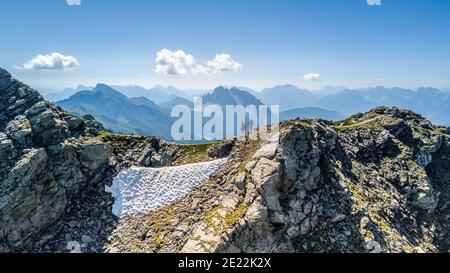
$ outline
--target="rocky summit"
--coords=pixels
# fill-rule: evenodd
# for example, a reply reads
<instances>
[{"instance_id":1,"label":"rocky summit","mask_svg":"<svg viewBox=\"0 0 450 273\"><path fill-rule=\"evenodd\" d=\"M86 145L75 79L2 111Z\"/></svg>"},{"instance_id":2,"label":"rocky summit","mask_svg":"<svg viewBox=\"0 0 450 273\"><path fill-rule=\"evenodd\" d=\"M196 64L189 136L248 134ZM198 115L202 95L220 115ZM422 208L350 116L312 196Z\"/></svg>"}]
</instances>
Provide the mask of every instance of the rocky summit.
<instances>
[{"instance_id":1,"label":"rocky summit","mask_svg":"<svg viewBox=\"0 0 450 273\"><path fill-rule=\"evenodd\" d=\"M103 127L93 120L80 118L70 115L59 108L43 100L39 93L13 78L4 70L0 69L0 220L0 251L24 250L31 249L35 244L35 237L64 215L70 204L83 191L98 184L104 175L106 162L112 151L111 147L93 138Z\"/></svg>"},{"instance_id":2,"label":"rocky summit","mask_svg":"<svg viewBox=\"0 0 450 273\"><path fill-rule=\"evenodd\" d=\"M279 132L266 140L235 139L204 144L184 145L169 143L153 137L118 135L107 132L91 116L77 117L46 101L36 91L12 77L6 70L0 70L0 252L246 252L294 252L335 253L450 252L450 132L448 128L436 126L411 111L383 107L336 122L317 120L292 120L281 123ZM135 183L124 181L127 186L165 183L163 187L171 202L150 210L123 216L112 214L116 200L108 191L117 175L131 168L140 168L138 175L152 174L157 181L148 181L148 177L133 176ZM181 171L193 164L212 161L220 158L226 158L215 171L198 186L173 201L169 182L157 168L182 166ZM177 182L188 181L186 177L177 177ZM144 202L152 208L151 199Z\"/></svg>"}]
</instances>

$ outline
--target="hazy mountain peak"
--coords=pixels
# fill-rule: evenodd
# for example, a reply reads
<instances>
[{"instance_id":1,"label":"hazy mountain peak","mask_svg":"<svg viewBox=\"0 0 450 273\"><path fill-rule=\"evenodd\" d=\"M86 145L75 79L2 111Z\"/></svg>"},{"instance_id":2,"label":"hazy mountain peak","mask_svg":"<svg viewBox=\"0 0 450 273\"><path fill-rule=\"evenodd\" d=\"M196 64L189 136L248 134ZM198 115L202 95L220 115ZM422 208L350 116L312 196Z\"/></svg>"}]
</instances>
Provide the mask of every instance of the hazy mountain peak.
<instances>
[{"instance_id":1,"label":"hazy mountain peak","mask_svg":"<svg viewBox=\"0 0 450 273\"><path fill-rule=\"evenodd\" d=\"M236 87L232 87L218 86L220 87L215 88L213 92L211 93L238 93L246 95L250 95L251 97L251 94L246 91L240 89Z\"/></svg>"},{"instance_id":2,"label":"hazy mountain peak","mask_svg":"<svg viewBox=\"0 0 450 273\"><path fill-rule=\"evenodd\" d=\"M122 99L126 99L126 96L122 93L114 89L110 86L106 84L100 83L96 85L96 87L91 91L94 93L100 93L107 96L119 97Z\"/></svg>"},{"instance_id":3,"label":"hazy mountain peak","mask_svg":"<svg viewBox=\"0 0 450 273\"><path fill-rule=\"evenodd\" d=\"M231 87L219 86L215 88L211 93L212 94L217 93L215 94L231 93L242 92L246 92L235 87Z\"/></svg>"},{"instance_id":4,"label":"hazy mountain peak","mask_svg":"<svg viewBox=\"0 0 450 273\"><path fill-rule=\"evenodd\" d=\"M94 87L93 91L97 91L104 90L112 89L113 88L108 85L103 83L99 83Z\"/></svg>"},{"instance_id":5,"label":"hazy mountain peak","mask_svg":"<svg viewBox=\"0 0 450 273\"><path fill-rule=\"evenodd\" d=\"M232 87L228 88L228 87L221 85L217 87L212 91L230 90L232 88L234 87Z\"/></svg>"},{"instance_id":6,"label":"hazy mountain peak","mask_svg":"<svg viewBox=\"0 0 450 273\"><path fill-rule=\"evenodd\" d=\"M251 105L261 105L262 103L258 98L247 92L239 89L235 87L228 89L223 86L220 86L216 88L215 87L214 91L202 97L204 104L215 104L224 106L225 105L242 105L246 106Z\"/></svg>"},{"instance_id":7,"label":"hazy mountain peak","mask_svg":"<svg viewBox=\"0 0 450 273\"><path fill-rule=\"evenodd\" d=\"M297 86L292 84L286 83L287 84L276 85L272 87L263 89L262 92L278 91L291 90L300 91L301 89Z\"/></svg>"},{"instance_id":8,"label":"hazy mountain peak","mask_svg":"<svg viewBox=\"0 0 450 273\"><path fill-rule=\"evenodd\" d=\"M297 86L292 84L287 83L283 85L275 86L276 87L281 87L295 89L301 89Z\"/></svg>"},{"instance_id":9,"label":"hazy mountain peak","mask_svg":"<svg viewBox=\"0 0 450 273\"><path fill-rule=\"evenodd\" d=\"M84 90L90 90L94 88L91 86L87 86L80 84L73 90L81 91Z\"/></svg>"},{"instance_id":10,"label":"hazy mountain peak","mask_svg":"<svg viewBox=\"0 0 450 273\"><path fill-rule=\"evenodd\" d=\"M167 102L162 103L158 105L161 108L167 110L171 110L174 106L179 105L184 105L190 107L188 108L193 108L194 106L194 102L191 101L181 97L179 97L178 96L173 99Z\"/></svg>"},{"instance_id":11,"label":"hazy mountain peak","mask_svg":"<svg viewBox=\"0 0 450 273\"><path fill-rule=\"evenodd\" d=\"M297 108L301 107L312 106L316 104L317 98L312 93L307 90L301 89L294 85L290 84L281 85L275 86L271 88L267 88L263 90L257 95L260 100L264 103L268 105L279 105L281 111Z\"/></svg>"}]
</instances>

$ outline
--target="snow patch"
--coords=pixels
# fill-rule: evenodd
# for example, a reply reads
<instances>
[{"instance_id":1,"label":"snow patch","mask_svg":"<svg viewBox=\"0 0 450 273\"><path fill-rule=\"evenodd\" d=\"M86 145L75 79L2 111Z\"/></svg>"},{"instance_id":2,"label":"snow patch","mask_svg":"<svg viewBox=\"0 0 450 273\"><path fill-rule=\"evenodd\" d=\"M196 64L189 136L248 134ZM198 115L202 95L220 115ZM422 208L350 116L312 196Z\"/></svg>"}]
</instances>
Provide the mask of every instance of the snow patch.
<instances>
[{"instance_id":1,"label":"snow patch","mask_svg":"<svg viewBox=\"0 0 450 273\"><path fill-rule=\"evenodd\" d=\"M210 178L226 161L226 159L219 159L213 161L172 167L152 168L132 167L123 171L116 176L111 187L106 187L106 191L112 194L115 201L113 207L113 213L117 216L122 218L131 216L142 213L146 213L154 211L188 195L193 189L202 185L207 182Z\"/></svg>"}]
</instances>

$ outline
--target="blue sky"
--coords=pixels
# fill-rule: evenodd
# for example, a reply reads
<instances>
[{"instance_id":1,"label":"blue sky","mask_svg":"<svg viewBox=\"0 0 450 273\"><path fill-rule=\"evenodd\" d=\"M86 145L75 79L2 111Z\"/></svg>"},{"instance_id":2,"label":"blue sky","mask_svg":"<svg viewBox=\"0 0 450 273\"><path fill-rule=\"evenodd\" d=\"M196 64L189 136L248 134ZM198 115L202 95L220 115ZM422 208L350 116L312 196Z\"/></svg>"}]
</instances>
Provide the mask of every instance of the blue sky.
<instances>
[{"instance_id":1,"label":"blue sky","mask_svg":"<svg viewBox=\"0 0 450 273\"><path fill-rule=\"evenodd\" d=\"M382 85L414 88L421 86L450 87L450 0L381 0L381 6L369 6L366 0L189 0L81 0L81 5L69 6L65 0L5 0L0 3L0 24L2 28L0 47L0 66L9 70L17 77L40 89L56 89L81 84L90 85L100 82L112 84L136 84L149 87L156 84L171 85L186 89L208 89L220 85L246 86L258 89L279 84L290 83L306 88L315 89L328 85L341 85L352 87ZM35 57L56 52L62 56L43 56L51 61L60 60L59 64L42 69ZM160 57L161 69L157 69L156 57L164 49L168 49ZM167 66L181 61L175 70Z\"/></svg>"}]
</instances>

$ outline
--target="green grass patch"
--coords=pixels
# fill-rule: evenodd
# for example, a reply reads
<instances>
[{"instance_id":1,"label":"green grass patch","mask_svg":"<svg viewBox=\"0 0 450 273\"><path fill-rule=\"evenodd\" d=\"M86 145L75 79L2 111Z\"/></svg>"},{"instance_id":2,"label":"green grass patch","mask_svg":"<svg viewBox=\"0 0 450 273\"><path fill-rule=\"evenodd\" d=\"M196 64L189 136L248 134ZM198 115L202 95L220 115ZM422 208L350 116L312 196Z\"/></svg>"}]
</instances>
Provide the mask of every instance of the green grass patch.
<instances>
[{"instance_id":1,"label":"green grass patch","mask_svg":"<svg viewBox=\"0 0 450 273\"><path fill-rule=\"evenodd\" d=\"M134 147L135 145L147 143L149 139L150 138L142 136L126 135L114 134L107 131L101 131L99 135L95 138L98 138L96 139L103 142L108 143L117 151L125 151L129 149L130 147Z\"/></svg>"},{"instance_id":2,"label":"green grass patch","mask_svg":"<svg viewBox=\"0 0 450 273\"><path fill-rule=\"evenodd\" d=\"M353 118L350 118L345 120L335 122L333 128L338 132L344 131L345 130L357 128L370 129L375 129L378 127L377 118L365 120L361 120Z\"/></svg>"},{"instance_id":3,"label":"green grass patch","mask_svg":"<svg viewBox=\"0 0 450 273\"><path fill-rule=\"evenodd\" d=\"M208 155L208 149L212 147L213 145L217 143L218 142L210 142L212 143L196 144L186 144L180 145L180 149L178 152L178 156L175 162L175 165L182 165L196 163L205 162L211 160Z\"/></svg>"},{"instance_id":4,"label":"green grass patch","mask_svg":"<svg viewBox=\"0 0 450 273\"><path fill-rule=\"evenodd\" d=\"M148 137L142 136L130 135L114 134L110 132L106 131L101 131L99 135L98 134L97 139L107 142L119 142L132 143L130 142L141 143L148 141Z\"/></svg>"}]
</instances>

